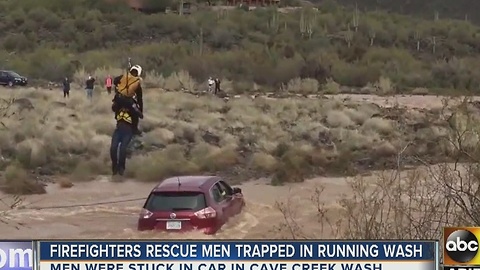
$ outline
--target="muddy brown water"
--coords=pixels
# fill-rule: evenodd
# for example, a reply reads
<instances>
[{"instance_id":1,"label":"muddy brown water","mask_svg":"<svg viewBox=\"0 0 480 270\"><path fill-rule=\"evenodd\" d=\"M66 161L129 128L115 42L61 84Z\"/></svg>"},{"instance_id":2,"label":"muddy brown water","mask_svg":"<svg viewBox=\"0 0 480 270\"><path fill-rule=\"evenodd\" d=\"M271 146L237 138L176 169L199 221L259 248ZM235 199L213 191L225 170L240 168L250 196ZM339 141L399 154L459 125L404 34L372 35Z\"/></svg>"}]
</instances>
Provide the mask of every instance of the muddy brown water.
<instances>
[{"instance_id":1,"label":"muddy brown water","mask_svg":"<svg viewBox=\"0 0 480 270\"><path fill-rule=\"evenodd\" d=\"M208 236L198 232L186 233L142 232L136 231L136 223L143 201L134 199L146 197L154 184L129 181L118 183L112 182L105 176L96 181L79 183L68 189L63 189L53 184L47 187L47 194L26 196L22 198L21 207L5 211L0 224L0 238L35 238L39 239L52 238L94 238L107 239L121 238L126 239L139 238L160 239L177 238L194 239L249 239L284 238L289 236L278 230L282 222L282 216L275 206L276 202L292 201L291 211L298 223L313 233L318 229L318 222L315 218L315 207L310 203L314 188L320 184L325 185L325 195L321 197L325 204L334 206L336 201L345 190L345 178L315 178L300 184L292 184L278 187L269 185L266 179L250 181L238 186L243 190L247 203L245 210L239 216L232 218L215 236ZM12 198L4 194L0 194L4 202L2 207L6 209ZM119 203L108 203L113 201L128 201ZM64 207L62 206L82 205L84 206ZM107 203L102 204L92 205L97 203Z\"/></svg>"}]
</instances>

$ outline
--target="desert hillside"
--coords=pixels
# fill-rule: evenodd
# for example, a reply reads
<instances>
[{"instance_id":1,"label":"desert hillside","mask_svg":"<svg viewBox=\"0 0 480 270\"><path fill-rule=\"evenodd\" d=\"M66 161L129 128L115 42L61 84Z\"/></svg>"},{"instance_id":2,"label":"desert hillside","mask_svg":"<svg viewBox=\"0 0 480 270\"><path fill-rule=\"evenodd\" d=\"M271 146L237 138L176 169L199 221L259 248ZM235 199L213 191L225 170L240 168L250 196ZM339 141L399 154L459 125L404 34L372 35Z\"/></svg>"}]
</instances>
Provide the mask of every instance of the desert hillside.
<instances>
[{"instance_id":1,"label":"desert hillside","mask_svg":"<svg viewBox=\"0 0 480 270\"><path fill-rule=\"evenodd\" d=\"M402 0L398 1L392 0L383 1L363 0L359 1L343 0L339 0L338 3L352 7L356 5L359 9L366 10L383 10L398 13L402 13L407 15L420 16L426 19L431 19L438 18L464 20L471 21L477 24L480 23L480 19L475 12L471 12L477 8L478 8L478 2L474 0L464 0L453 2L451 1L437 0L425 2L423 1L414 1ZM325 4L329 1L319 1L320 4Z\"/></svg>"},{"instance_id":2,"label":"desert hillside","mask_svg":"<svg viewBox=\"0 0 480 270\"><path fill-rule=\"evenodd\" d=\"M143 66L151 87L162 87L161 83L154 80L160 74L166 77L183 70L191 76L195 83L180 85L189 90L204 90L208 76L215 76L231 83L228 90L236 93L266 91L270 92L291 91L303 93L363 91L383 94L401 92L454 94L477 91L480 80L478 72L479 27L467 21L414 17L379 11L358 11L337 5L319 5L318 9L300 8L285 14L274 9L264 8L247 11L238 8L220 11L200 8L190 15L166 14L142 14L120 4L113 4L106 1L76 0L77 5L71 5L59 0L39 1L2 1L0 13L5 19L0 28L4 34L0 39L0 54L4 68L12 69L34 80L58 81L65 76L73 77L78 70L97 76L103 82L105 68L125 68L129 57ZM77 81L83 84L85 77Z\"/></svg>"}]
</instances>

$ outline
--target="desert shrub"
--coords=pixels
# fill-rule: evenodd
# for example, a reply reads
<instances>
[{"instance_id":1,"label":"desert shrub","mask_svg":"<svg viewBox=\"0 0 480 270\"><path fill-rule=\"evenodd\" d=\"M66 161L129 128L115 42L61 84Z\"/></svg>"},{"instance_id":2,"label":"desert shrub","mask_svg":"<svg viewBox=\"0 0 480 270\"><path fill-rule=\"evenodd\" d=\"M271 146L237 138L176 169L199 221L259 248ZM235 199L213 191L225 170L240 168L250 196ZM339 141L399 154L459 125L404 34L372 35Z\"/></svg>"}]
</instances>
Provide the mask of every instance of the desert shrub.
<instances>
[{"instance_id":1,"label":"desert shrub","mask_svg":"<svg viewBox=\"0 0 480 270\"><path fill-rule=\"evenodd\" d=\"M311 196L312 209L316 214L317 226L307 233L295 217L295 207L302 207L306 212L304 201L301 205L290 199L279 201L276 206L284 220L278 229L288 234L290 238L316 239L325 237L324 229L328 230L328 237L340 239L441 239L444 226L477 226L480 222L478 215L478 196L474 195L478 190L478 180L476 176L480 168L477 150L461 143L464 137L470 137L463 130L475 133L479 120L474 120L465 105L451 108L461 115L458 121L448 124L450 137L447 141L454 150L452 154L458 162L462 158L466 163L445 163L430 165L419 157L416 158L427 166L406 170L403 166L408 160L407 149L419 147L408 143L397 149L392 142L384 141L378 143L373 149L378 157L384 159L393 155L396 166L393 170L376 172L372 175L361 175L348 179L344 194L338 197L334 206L323 199L326 186L319 185L308 194L301 194L305 197ZM439 121L446 123L453 120L450 116L442 116ZM322 163L326 160L316 157L314 161Z\"/></svg>"},{"instance_id":2,"label":"desert shrub","mask_svg":"<svg viewBox=\"0 0 480 270\"><path fill-rule=\"evenodd\" d=\"M106 118L97 118L92 120L94 128L95 126L95 131L98 135L102 136L110 136L112 135L115 128L115 122L110 118L104 117ZM98 136L94 136L93 138L98 139Z\"/></svg>"},{"instance_id":3,"label":"desert shrub","mask_svg":"<svg viewBox=\"0 0 480 270\"><path fill-rule=\"evenodd\" d=\"M327 113L326 121L327 123L330 127L340 127L345 128L354 125L353 121L349 118L349 116L342 111L337 110L333 110Z\"/></svg>"},{"instance_id":4,"label":"desert shrub","mask_svg":"<svg viewBox=\"0 0 480 270\"><path fill-rule=\"evenodd\" d=\"M49 160L48 158L49 154L47 152L43 142L37 139L28 139L23 141L17 145L16 154L17 160L26 168L36 168L45 165Z\"/></svg>"},{"instance_id":5,"label":"desert shrub","mask_svg":"<svg viewBox=\"0 0 480 270\"><path fill-rule=\"evenodd\" d=\"M325 94L336 94L340 93L341 89L340 90L340 85L332 79L330 78L328 78L325 84L322 89Z\"/></svg>"},{"instance_id":6,"label":"desert shrub","mask_svg":"<svg viewBox=\"0 0 480 270\"><path fill-rule=\"evenodd\" d=\"M362 127L366 129L372 129L380 133L384 134L388 134L392 132L393 131L393 127L391 121L389 120L378 117L374 117L369 119L364 122Z\"/></svg>"},{"instance_id":7,"label":"desert shrub","mask_svg":"<svg viewBox=\"0 0 480 270\"><path fill-rule=\"evenodd\" d=\"M89 75L92 75L97 80L96 84L103 84L103 83L105 79L108 75L112 76L113 78L120 75L125 74L126 70L118 68L104 67L106 66L95 68L97 69L92 70L88 70L83 66L76 70L76 71L73 76L73 81L78 84L83 86L85 82Z\"/></svg>"},{"instance_id":8,"label":"desert shrub","mask_svg":"<svg viewBox=\"0 0 480 270\"><path fill-rule=\"evenodd\" d=\"M290 92L302 94L308 94L317 93L319 88L319 84L317 80L313 79L306 79L296 78L289 81L286 87L286 90Z\"/></svg>"},{"instance_id":9,"label":"desert shrub","mask_svg":"<svg viewBox=\"0 0 480 270\"><path fill-rule=\"evenodd\" d=\"M194 174L199 171L200 168L194 163L188 160L185 155L185 149L179 145L172 144L162 150L156 150L144 156L137 156L130 161L130 165L127 169L127 175L134 177L136 180L150 182L158 182L168 177L175 176Z\"/></svg>"},{"instance_id":10,"label":"desert shrub","mask_svg":"<svg viewBox=\"0 0 480 270\"><path fill-rule=\"evenodd\" d=\"M146 147L164 147L169 144L173 142L175 138L175 134L171 131L167 129L163 128L156 128L145 134L143 141Z\"/></svg>"},{"instance_id":11,"label":"desert shrub","mask_svg":"<svg viewBox=\"0 0 480 270\"><path fill-rule=\"evenodd\" d=\"M371 117L371 116L372 115L367 112L361 110L349 108L346 108L342 111L354 122L358 125L362 125L365 121Z\"/></svg>"},{"instance_id":12,"label":"desert shrub","mask_svg":"<svg viewBox=\"0 0 480 270\"><path fill-rule=\"evenodd\" d=\"M221 81L221 90L227 93L235 93L235 86L233 81L226 78L220 79ZM244 91L240 91L240 93L246 92Z\"/></svg>"},{"instance_id":13,"label":"desert shrub","mask_svg":"<svg viewBox=\"0 0 480 270\"><path fill-rule=\"evenodd\" d=\"M277 162L276 158L266 153L254 153L251 158L250 165L253 169L269 173L273 172L276 168L277 164Z\"/></svg>"},{"instance_id":14,"label":"desert shrub","mask_svg":"<svg viewBox=\"0 0 480 270\"><path fill-rule=\"evenodd\" d=\"M214 172L220 170L225 169L238 163L240 159L239 155L235 148L231 146L218 147L206 144L207 143L200 143L193 148L191 152L192 161L199 166L200 169L205 171Z\"/></svg>"},{"instance_id":15,"label":"desert shrub","mask_svg":"<svg viewBox=\"0 0 480 270\"><path fill-rule=\"evenodd\" d=\"M235 81L234 80L233 85L234 94L238 94L245 93L253 92L258 90L258 87L256 87L255 83L246 81Z\"/></svg>"},{"instance_id":16,"label":"desert shrub","mask_svg":"<svg viewBox=\"0 0 480 270\"><path fill-rule=\"evenodd\" d=\"M197 84L194 80L189 74L188 72L184 71L180 71L174 73L166 79L165 83L164 85L165 89L174 91L185 90L192 91L196 90Z\"/></svg>"},{"instance_id":17,"label":"desert shrub","mask_svg":"<svg viewBox=\"0 0 480 270\"><path fill-rule=\"evenodd\" d=\"M165 88L165 86L166 80L164 76L155 71L149 71L145 76L145 80L144 78L143 82L146 87L150 87Z\"/></svg>"},{"instance_id":18,"label":"desert shrub","mask_svg":"<svg viewBox=\"0 0 480 270\"><path fill-rule=\"evenodd\" d=\"M304 181L307 176L311 173L311 163L310 152L308 152L303 149L298 149L285 144L285 150L279 150L279 154L284 151L284 153L280 155L280 159L277 164L278 164L274 174L271 181L273 185L280 185L286 182L300 182Z\"/></svg>"},{"instance_id":19,"label":"desert shrub","mask_svg":"<svg viewBox=\"0 0 480 270\"><path fill-rule=\"evenodd\" d=\"M340 129L333 129L332 132L337 141L341 142L339 149L350 152L354 151L370 149L380 140L378 135L374 133L368 134L364 134L357 130L353 130L338 128Z\"/></svg>"},{"instance_id":20,"label":"desert shrub","mask_svg":"<svg viewBox=\"0 0 480 270\"><path fill-rule=\"evenodd\" d=\"M335 64L332 69L332 79L333 79L340 84L353 87L363 87L370 83L377 81L381 73L379 69L371 66L366 66L356 63L357 64L347 63L342 61Z\"/></svg>"},{"instance_id":21,"label":"desert shrub","mask_svg":"<svg viewBox=\"0 0 480 270\"><path fill-rule=\"evenodd\" d=\"M412 92L413 95L427 95L429 94L429 90L427 88L423 88L419 87L412 90Z\"/></svg>"},{"instance_id":22,"label":"desert shrub","mask_svg":"<svg viewBox=\"0 0 480 270\"><path fill-rule=\"evenodd\" d=\"M42 183L38 182L32 178L24 168L19 164L9 164L5 170L4 179L0 185L2 191L9 194L23 195L34 194L42 194L46 193L45 187Z\"/></svg>"},{"instance_id":23,"label":"desert shrub","mask_svg":"<svg viewBox=\"0 0 480 270\"><path fill-rule=\"evenodd\" d=\"M389 78L381 77L380 77L378 81L374 84L375 89L376 89L375 93L381 95L385 95L394 93L395 89L393 84Z\"/></svg>"},{"instance_id":24,"label":"desert shrub","mask_svg":"<svg viewBox=\"0 0 480 270\"><path fill-rule=\"evenodd\" d=\"M24 69L25 75L36 78L46 80L55 81L59 81L66 76L70 76L73 74L75 67L71 65L70 60L66 52L62 50L56 49L43 48L39 48L27 56L28 57L30 66L28 68ZM57 59L54 61L45 61L45 59Z\"/></svg>"}]
</instances>

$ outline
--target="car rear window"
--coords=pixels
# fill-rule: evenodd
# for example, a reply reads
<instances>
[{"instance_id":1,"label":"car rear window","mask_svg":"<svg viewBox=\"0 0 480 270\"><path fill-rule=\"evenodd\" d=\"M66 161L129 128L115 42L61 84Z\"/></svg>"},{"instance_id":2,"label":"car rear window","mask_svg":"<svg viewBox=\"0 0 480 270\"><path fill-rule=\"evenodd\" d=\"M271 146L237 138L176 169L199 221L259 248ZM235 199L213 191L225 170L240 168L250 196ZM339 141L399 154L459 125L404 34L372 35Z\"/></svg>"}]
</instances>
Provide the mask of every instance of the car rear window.
<instances>
[{"instance_id":1,"label":"car rear window","mask_svg":"<svg viewBox=\"0 0 480 270\"><path fill-rule=\"evenodd\" d=\"M197 192L157 192L151 194L148 199L145 206L146 209L153 212L156 211L177 211L186 210L195 211L200 210L207 207L204 194Z\"/></svg>"}]
</instances>

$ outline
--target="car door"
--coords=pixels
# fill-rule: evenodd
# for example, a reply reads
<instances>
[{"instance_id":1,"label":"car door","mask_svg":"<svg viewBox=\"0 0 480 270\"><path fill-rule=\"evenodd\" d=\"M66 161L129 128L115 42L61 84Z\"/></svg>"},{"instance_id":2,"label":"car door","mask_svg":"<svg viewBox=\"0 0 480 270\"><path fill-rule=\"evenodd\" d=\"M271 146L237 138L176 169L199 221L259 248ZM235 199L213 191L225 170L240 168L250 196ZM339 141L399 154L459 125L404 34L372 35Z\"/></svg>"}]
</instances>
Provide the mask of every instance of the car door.
<instances>
[{"instance_id":1,"label":"car door","mask_svg":"<svg viewBox=\"0 0 480 270\"><path fill-rule=\"evenodd\" d=\"M219 225L222 225L226 223L228 219L231 215L232 210L231 212L230 202L224 194L223 190L222 190L220 185L219 185L217 181L212 187L211 190L211 195L213 199L216 204L216 210L218 213L222 213L218 216L221 224Z\"/></svg>"},{"instance_id":2,"label":"car door","mask_svg":"<svg viewBox=\"0 0 480 270\"><path fill-rule=\"evenodd\" d=\"M231 211L231 216L233 216L241 212L241 210L243 206L243 195L241 194L234 194L233 192L233 188L223 180L220 180L218 183L224 191L226 195L226 197L230 199L229 200Z\"/></svg>"}]
</instances>

